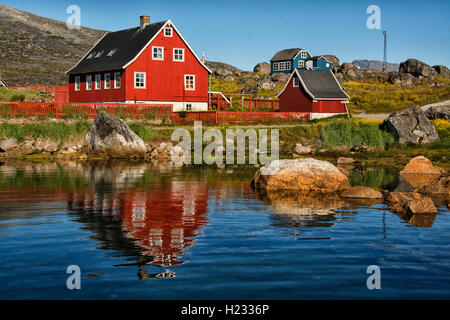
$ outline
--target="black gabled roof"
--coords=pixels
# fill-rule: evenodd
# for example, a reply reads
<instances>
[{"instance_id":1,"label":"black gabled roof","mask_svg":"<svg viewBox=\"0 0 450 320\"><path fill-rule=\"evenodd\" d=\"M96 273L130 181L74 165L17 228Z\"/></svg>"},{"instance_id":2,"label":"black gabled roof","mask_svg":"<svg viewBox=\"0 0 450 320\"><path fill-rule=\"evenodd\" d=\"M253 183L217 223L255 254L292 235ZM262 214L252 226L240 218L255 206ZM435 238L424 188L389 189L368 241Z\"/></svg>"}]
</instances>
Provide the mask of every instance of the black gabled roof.
<instances>
[{"instance_id":1,"label":"black gabled roof","mask_svg":"<svg viewBox=\"0 0 450 320\"><path fill-rule=\"evenodd\" d=\"M305 60L319 60L317 59L322 58L327 61L329 60L327 60L322 56L315 56L311 57Z\"/></svg>"},{"instance_id":2,"label":"black gabled roof","mask_svg":"<svg viewBox=\"0 0 450 320\"><path fill-rule=\"evenodd\" d=\"M296 69L295 71L299 76L302 84L305 90L315 99L325 99L329 98L344 99L349 99L348 95L344 92L342 88L330 70L314 70Z\"/></svg>"},{"instance_id":3,"label":"black gabled roof","mask_svg":"<svg viewBox=\"0 0 450 320\"><path fill-rule=\"evenodd\" d=\"M300 50L304 50L305 49L297 48L290 48L292 49L288 49L282 50L278 52L274 55L270 61L272 62L281 61L291 60L298 54Z\"/></svg>"},{"instance_id":4,"label":"black gabled roof","mask_svg":"<svg viewBox=\"0 0 450 320\"><path fill-rule=\"evenodd\" d=\"M129 62L136 57L145 46L157 33L164 25L167 21L155 23L146 26L141 31L140 27L113 32L106 33L102 39L98 42L78 64L67 72L67 74L75 74L91 72L96 72L114 70L120 69ZM94 57L88 58L93 51L96 54L103 51L102 55L97 58ZM116 50L112 56L108 56L109 51L116 49Z\"/></svg>"}]
</instances>

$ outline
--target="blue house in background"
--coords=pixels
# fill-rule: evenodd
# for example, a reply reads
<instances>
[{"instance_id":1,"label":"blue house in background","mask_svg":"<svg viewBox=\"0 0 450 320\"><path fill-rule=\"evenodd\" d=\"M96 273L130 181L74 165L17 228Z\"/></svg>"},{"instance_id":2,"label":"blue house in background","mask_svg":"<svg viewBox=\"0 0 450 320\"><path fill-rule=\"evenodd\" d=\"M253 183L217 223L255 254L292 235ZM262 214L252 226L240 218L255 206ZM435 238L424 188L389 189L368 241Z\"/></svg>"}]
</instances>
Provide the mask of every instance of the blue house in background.
<instances>
[{"instance_id":1,"label":"blue house in background","mask_svg":"<svg viewBox=\"0 0 450 320\"><path fill-rule=\"evenodd\" d=\"M277 52L270 61L271 63L271 74L276 73L280 73L291 74L295 68L303 69L316 70L331 70L332 66L332 62L328 61L322 56L311 56L307 49L295 48L287 49Z\"/></svg>"}]
</instances>

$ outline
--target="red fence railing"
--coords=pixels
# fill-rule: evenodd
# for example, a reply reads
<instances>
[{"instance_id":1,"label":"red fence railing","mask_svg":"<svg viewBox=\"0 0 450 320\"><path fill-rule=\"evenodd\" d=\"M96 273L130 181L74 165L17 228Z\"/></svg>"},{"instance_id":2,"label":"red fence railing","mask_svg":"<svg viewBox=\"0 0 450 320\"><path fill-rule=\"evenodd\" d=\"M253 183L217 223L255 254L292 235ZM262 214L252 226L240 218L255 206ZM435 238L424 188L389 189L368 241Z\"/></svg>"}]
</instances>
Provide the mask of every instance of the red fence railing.
<instances>
[{"instance_id":1,"label":"red fence railing","mask_svg":"<svg viewBox=\"0 0 450 320\"><path fill-rule=\"evenodd\" d=\"M278 110L279 110L279 100L269 99L259 99L251 97L244 97L243 95L242 100L242 108L244 109L248 109L251 111L263 111L267 112L271 111L274 112Z\"/></svg>"},{"instance_id":2,"label":"red fence railing","mask_svg":"<svg viewBox=\"0 0 450 320\"><path fill-rule=\"evenodd\" d=\"M101 109L113 115L137 119L142 119L151 117L156 119L169 118L172 113L173 108L173 104L109 104L101 103L97 104L87 103L74 103L60 104L48 102L10 102L0 101L0 117L30 117L37 116L58 118L67 117L76 117L80 115L86 116L93 119Z\"/></svg>"},{"instance_id":3,"label":"red fence railing","mask_svg":"<svg viewBox=\"0 0 450 320\"><path fill-rule=\"evenodd\" d=\"M265 122L280 122L287 121L302 120L306 121L310 120L310 113L286 112L217 112L217 119L218 117L217 123L242 123Z\"/></svg>"},{"instance_id":4,"label":"red fence railing","mask_svg":"<svg viewBox=\"0 0 450 320\"><path fill-rule=\"evenodd\" d=\"M173 122L179 123L199 121L207 123L243 123L266 122L280 122L298 120L310 120L310 113L286 112L219 112L215 111L195 112L172 112L173 108L173 104L113 104L99 103L95 104L91 103L69 103L61 104L46 102L14 102L0 101L0 117L31 117L38 116L50 118L75 118L81 115L93 119L101 109L115 116L122 116L131 119L169 119Z\"/></svg>"}]
</instances>

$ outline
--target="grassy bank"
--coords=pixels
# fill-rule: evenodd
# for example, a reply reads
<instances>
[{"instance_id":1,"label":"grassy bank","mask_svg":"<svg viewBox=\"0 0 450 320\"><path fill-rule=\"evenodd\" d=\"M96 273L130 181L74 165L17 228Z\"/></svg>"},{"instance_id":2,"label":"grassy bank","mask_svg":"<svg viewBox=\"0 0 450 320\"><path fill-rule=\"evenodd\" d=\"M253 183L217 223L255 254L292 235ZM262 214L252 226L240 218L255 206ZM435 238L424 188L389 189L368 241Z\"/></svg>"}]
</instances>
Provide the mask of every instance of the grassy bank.
<instances>
[{"instance_id":1,"label":"grassy bank","mask_svg":"<svg viewBox=\"0 0 450 320\"><path fill-rule=\"evenodd\" d=\"M47 93L34 90L15 90L4 88L0 88L0 101L36 101L47 100L52 97L47 94Z\"/></svg>"},{"instance_id":2,"label":"grassy bank","mask_svg":"<svg viewBox=\"0 0 450 320\"><path fill-rule=\"evenodd\" d=\"M428 83L424 82L408 87L403 87L399 85L383 82L351 82L343 83L342 87L351 98L348 107L350 112L355 113L363 112L368 113L388 113L397 110L403 109L415 105L424 105L450 99L450 79L440 78L437 81L441 87L431 87Z\"/></svg>"},{"instance_id":3,"label":"grassy bank","mask_svg":"<svg viewBox=\"0 0 450 320\"><path fill-rule=\"evenodd\" d=\"M339 119L327 119L314 121L309 124L299 123L279 127L280 147L280 157L285 158L291 158L296 144L300 143L311 146L316 152L315 157L334 160L341 156L351 156L367 163L386 163L402 165L410 158L417 155L423 155L447 168L450 168L450 160L448 156L448 150L450 150L450 121L442 120L432 120L441 138L433 143L421 145L402 145L394 141L392 135L380 129L381 122L356 119L337 118ZM77 120L72 122L56 121L46 121L21 124L13 124L6 122L0 123L0 140L9 137L16 138L20 142L30 139L49 139L61 143L76 141L81 141L91 125L91 121ZM173 130L179 126L160 126L144 122L134 121L128 121L130 128L147 143L154 143L164 141L170 141ZM228 124L213 126L203 125L203 130L211 128L219 129L225 138L227 129L236 129L241 128L245 131L250 128L258 130L265 128L265 125L259 124L247 125L242 127ZM368 152L350 154L349 148L360 145L365 145L369 147ZM187 124L183 127L188 129L193 137L193 124Z\"/></svg>"}]
</instances>

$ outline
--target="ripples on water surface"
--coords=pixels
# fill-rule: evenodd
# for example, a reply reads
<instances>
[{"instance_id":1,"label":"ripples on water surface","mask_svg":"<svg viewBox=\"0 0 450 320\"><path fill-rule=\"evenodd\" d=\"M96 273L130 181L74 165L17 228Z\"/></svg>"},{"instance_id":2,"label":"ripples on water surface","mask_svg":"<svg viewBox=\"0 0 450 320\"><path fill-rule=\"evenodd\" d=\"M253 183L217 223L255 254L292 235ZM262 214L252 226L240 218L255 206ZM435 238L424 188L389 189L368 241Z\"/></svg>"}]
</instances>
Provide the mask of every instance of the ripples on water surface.
<instances>
[{"instance_id":1,"label":"ripples on water surface","mask_svg":"<svg viewBox=\"0 0 450 320\"><path fill-rule=\"evenodd\" d=\"M386 210L385 205L350 203L337 199L290 201L261 201L248 186L256 167L215 169L202 167L175 169L165 165L137 164L112 164L46 163L36 164L13 162L0 165L0 298L65 299L257 299L428 298L450 298L450 254L448 248L450 237L450 215L446 207L439 207L439 214L408 222ZM398 176L382 171L351 172L352 183L388 189L396 188ZM79 265L82 272L81 290L67 290L66 284L68 265ZM367 290L368 265L380 265L382 290Z\"/></svg>"}]
</instances>

